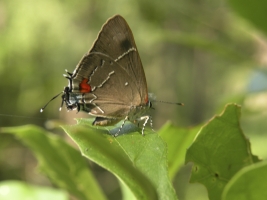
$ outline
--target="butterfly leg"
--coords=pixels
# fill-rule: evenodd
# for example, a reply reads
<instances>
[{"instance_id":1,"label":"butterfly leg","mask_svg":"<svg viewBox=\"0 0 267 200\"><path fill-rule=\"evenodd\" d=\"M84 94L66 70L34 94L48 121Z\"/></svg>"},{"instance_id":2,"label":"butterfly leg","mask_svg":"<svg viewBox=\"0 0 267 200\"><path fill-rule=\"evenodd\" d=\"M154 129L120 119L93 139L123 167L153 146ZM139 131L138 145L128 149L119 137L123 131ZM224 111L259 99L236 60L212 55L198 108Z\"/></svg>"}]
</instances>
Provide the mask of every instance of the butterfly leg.
<instances>
[{"instance_id":1,"label":"butterfly leg","mask_svg":"<svg viewBox=\"0 0 267 200\"><path fill-rule=\"evenodd\" d=\"M155 130L153 128L153 123L152 116L149 116L150 120L150 125L153 132L155 132Z\"/></svg>"},{"instance_id":2,"label":"butterfly leg","mask_svg":"<svg viewBox=\"0 0 267 200\"><path fill-rule=\"evenodd\" d=\"M139 119L141 120L145 120L143 124L142 130L142 134L144 137L144 129L148 121L151 117L152 116L144 116Z\"/></svg>"},{"instance_id":3,"label":"butterfly leg","mask_svg":"<svg viewBox=\"0 0 267 200\"><path fill-rule=\"evenodd\" d=\"M122 123L122 124L119 129L118 132L113 136L116 137L119 135L119 134L125 123L128 119L128 116L126 116Z\"/></svg>"}]
</instances>

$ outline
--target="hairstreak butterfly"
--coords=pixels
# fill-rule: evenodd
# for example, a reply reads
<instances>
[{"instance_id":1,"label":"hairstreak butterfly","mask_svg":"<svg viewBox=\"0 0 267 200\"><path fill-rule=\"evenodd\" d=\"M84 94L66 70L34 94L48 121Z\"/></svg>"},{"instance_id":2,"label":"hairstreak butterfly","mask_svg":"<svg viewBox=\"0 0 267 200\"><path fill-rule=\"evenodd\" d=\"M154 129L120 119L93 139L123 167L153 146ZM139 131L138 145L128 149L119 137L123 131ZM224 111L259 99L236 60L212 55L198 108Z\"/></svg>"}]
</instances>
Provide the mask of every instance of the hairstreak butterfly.
<instances>
[{"instance_id":1,"label":"hairstreak butterfly","mask_svg":"<svg viewBox=\"0 0 267 200\"><path fill-rule=\"evenodd\" d=\"M115 15L104 24L98 36L89 52L84 55L72 73L66 71L68 75L64 75L69 81L68 86L64 87L64 91L52 98L41 110L41 113L49 102L58 96L63 93L61 107L65 104L68 110L75 110L87 112L90 115L96 117L92 125L104 126L113 125L123 120L119 130L116 134L117 136L127 120L135 123L143 120L142 135L144 135L144 128L149 119L152 125L151 116L144 114L153 106L148 97L146 78L131 29L123 17L119 15Z\"/></svg>"}]
</instances>

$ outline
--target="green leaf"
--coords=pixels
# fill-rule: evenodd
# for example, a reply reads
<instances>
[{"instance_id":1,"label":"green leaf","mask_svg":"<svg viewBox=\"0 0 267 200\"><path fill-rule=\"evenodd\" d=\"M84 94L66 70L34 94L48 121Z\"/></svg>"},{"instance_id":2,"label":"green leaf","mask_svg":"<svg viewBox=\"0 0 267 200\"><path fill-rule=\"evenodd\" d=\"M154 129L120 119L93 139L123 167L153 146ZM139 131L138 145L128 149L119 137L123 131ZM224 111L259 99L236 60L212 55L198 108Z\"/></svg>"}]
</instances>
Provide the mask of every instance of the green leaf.
<instances>
[{"instance_id":1,"label":"green leaf","mask_svg":"<svg viewBox=\"0 0 267 200\"><path fill-rule=\"evenodd\" d=\"M248 0L228 0L229 5L231 6L234 11L242 17L249 21L251 23L257 28L267 34L267 25L266 21L267 17L267 9L266 11L267 5L267 1L265 0L258 0L254 1Z\"/></svg>"},{"instance_id":2,"label":"green leaf","mask_svg":"<svg viewBox=\"0 0 267 200\"><path fill-rule=\"evenodd\" d=\"M186 149L189 147L200 128L199 126L195 127L191 129L179 128L170 123L166 123L159 131L158 133L161 137L167 144L168 152L168 161L169 175L171 179L173 179L179 169L184 163L184 158L186 153Z\"/></svg>"},{"instance_id":3,"label":"green leaf","mask_svg":"<svg viewBox=\"0 0 267 200\"><path fill-rule=\"evenodd\" d=\"M106 130L94 128L90 126L91 122L88 120L80 119L78 121L78 125L70 126L64 126L63 128L67 133L79 147L83 155L111 172L123 182L130 189L137 199L177 199L175 192L168 177L167 164L167 158L166 145L159 135L150 131L145 131L145 136L143 136L138 132L133 132L116 137L111 136ZM126 124L123 128L122 133L131 130L130 124Z\"/></svg>"},{"instance_id":4,"label":"green leaf","mask_svg":"<svg viewBox=\"0 0 267 200\"><path fill-rule=\"evenodd\" d=\"M244 135L239 125L240 111L240 106L234 104L230 104L225 107L224 112L219 116L215 116L209 123L202 127L195 140L186 153L186 162L194 162L190 182L199 182L206 186L210 199L221 199L221 195L224 188L227 183L239 170L258 161L258 158L252 155L249 142Z\"/></svg>"},{"instance_id":5,"label":"green leaf","mask_svg":"<svg viewBox=\"0 0 267 200\"><path fill-rule=\"evenodd\" d=\"M119 181L121 190L122 192L122 196L124 200L136 200L136 198L127 185L126 185L121 181Z\"/></svg>"},{"instance_id":6,"label":"green leaf","mask_svg":"<svg viewBox=\"0 0 267 200\"><path fill-rule=\"evenodd\" d=\"M24 183L25 182L15 181L2 181L4 182L0 182L0 199L3 200L48 200L46 199L66 200L68 199L68 195L65 191L59 190L54 189L46 187L39 187Z\"/></svg>"},{"instance_id":7,"label":"green leaf","mask_svg":"<svg viewBox=\"0 0 267 200\"><path fill-rule=\"evenodd\" d=\"M222 197L223 200L229 200L233 199L244 200L250 199L254 200L266 200L267 194L266 185L267 187L267 163L266 161L264 162L260 162L253 165L251 165L240 170L231 180L226 186L224 191Z\"/></svg>"},{"instance_id":8,"label":"green leaf","mask_svg":"<svg viewBox=\"0 0 267 200\"><path fill-rule=\"evenodd\" d=\"M52 182L59 186L59 187L68 190L72 194L82 200L106 199L97 183L92 174L89 170L86 161L82 158L80 153L60 138L36 126L32 125L25 125L27 126L4 128L1 129L1 132L12 133L27 146L30 148L37 158L39 163L39 167L44 173L48 175Z\"/></svg>"}]
</instances>

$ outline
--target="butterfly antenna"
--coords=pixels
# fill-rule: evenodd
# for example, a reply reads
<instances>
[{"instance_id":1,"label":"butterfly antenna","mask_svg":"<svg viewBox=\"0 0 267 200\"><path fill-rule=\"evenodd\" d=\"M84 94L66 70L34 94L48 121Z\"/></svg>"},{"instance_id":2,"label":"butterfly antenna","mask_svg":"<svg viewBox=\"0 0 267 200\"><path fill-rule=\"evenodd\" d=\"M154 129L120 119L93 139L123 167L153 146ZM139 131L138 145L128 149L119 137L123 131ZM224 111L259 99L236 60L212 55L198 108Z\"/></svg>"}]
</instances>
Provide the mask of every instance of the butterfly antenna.
<instances>
[{"instance_id":1,"label":"butterfly antenna","mask_svg":"<svg viewBox=\"0 0 267 200\"><path fill-rule=\"evenodd\" d=\"M40 112L43 112L44 110L50 102L56 98L61 94L64 92L61 92L48 101L44 107L40 109Z\"/></svg>"},{"instance_id":2,"label":"butterfly antenna","mask_svg":"<svg viewBox=\"0 0 267 200\"><path fill-rule=\"evenodd\" d=\"M168 102L159 100L158 102L158 100L154 100L153 102L157 102L162 103L171 104L184 106L184 103L174 102Z\"/></svg>"}]
</instances>

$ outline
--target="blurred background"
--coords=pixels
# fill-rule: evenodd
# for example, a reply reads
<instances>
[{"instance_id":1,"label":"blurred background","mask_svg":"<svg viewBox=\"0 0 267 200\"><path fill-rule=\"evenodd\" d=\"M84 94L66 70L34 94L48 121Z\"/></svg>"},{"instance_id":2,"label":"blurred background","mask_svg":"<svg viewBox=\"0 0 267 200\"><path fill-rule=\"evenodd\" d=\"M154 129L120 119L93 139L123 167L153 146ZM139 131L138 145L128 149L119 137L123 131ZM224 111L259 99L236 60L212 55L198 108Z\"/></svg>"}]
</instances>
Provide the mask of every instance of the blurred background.
<instances>
[{"instance_id":1,"label":"blurred background","mask_svg":"<svg viewBox=\"0 0 267 200\"><path fill-rule=\"evenodd\" d=\"M192 127L207 121L216 114L221 113L225 104L233 102L242 105L241 127L246 135L251 140L253 153L267 159L266 135L267 125L266 121L267 111L267 50L266 29L261 29L260 25L244 18L237 8L241 6L233 3L238 1L211 1L205 0L195 1L167 0L163 1L147 0L119 0L113 1L93 0L67 1L51 0L42 1L30 0L0 0L0 127L34 124L50 129L56 124L75 124L74 118L87 117L87 114L72 112L67 113L65 109L58 111L61 103L60 97L50 103L42 114L40 110L52 97L61 92L68 82L62 75L65 69L72 72L81 58L90 48L103 24L109 18L116 14L122 15L131 27L142 61L146 75L149 91L155 95L158 100L186 103L183 107L159 103L154 105L155 109L152 113L155 129L159 129L168 120L181 127ZM47 178L34 171L37 164L32 154L10 135L1 135L0 146L0 180L20 180L39 185L52 185ZM180 200L201 199L207 199L205 188L197 184L188 185L190 168L183 167L174 181L178 196ZM110 199L115 199L120 193L116 178L101 168L92 164L96 175L106 193ZM249 9L250 7L244 3L241 8ZM56 128L55 133L61 134L60 130Z\"/></svg>"}]
</instances>

